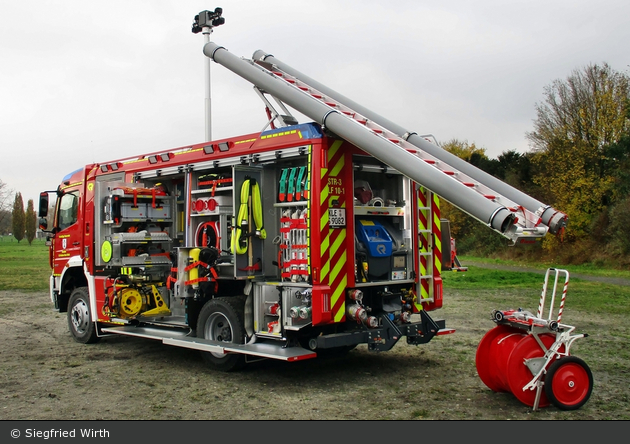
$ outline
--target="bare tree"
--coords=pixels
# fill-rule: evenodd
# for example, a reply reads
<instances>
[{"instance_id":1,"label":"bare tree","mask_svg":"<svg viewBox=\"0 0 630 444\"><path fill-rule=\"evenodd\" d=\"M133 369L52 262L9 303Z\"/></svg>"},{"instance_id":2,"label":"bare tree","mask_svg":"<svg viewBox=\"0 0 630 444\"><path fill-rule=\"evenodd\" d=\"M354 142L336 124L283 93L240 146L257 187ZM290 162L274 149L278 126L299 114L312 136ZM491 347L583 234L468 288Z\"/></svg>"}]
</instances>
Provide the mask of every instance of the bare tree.
<instances>
[{"instance_id":1,"label":"bare tree","mask_svg":"<svg viewBox=\"0 0 630 444\"><path fill-rule=\"evenodd\" d=\"M9 232L11 225L11 198L13 195L13 190L8 187L7 184L0 179L0 233L5 234Z\"/></svg>"}]
</instances>

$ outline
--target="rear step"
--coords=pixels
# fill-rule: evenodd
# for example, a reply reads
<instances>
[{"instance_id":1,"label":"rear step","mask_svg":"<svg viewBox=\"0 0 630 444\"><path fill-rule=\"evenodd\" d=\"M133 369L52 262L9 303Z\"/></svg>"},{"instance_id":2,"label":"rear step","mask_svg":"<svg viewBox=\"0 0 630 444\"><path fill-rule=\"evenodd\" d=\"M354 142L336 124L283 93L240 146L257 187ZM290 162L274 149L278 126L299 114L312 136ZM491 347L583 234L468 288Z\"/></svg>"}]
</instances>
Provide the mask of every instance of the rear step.
<instances>
[{"instance_id":1,"label":"rear step","mask_svg":"<svg viewBox=\"0 0 630 444\"><path fill-rule=\"evenodd\" d=\"M284 348L280 343L276 344L268 343L238 344L227 343L220 341L214 341L198 338L189 337L182 331L164 330L144 327L122 326L120 327L114 327L102 328L102 332L116 334L160 340L166 345L170 345L214 353L239 353L266 358L288 361L290 362L313 358L317 356L315 352L299 347L290 347Z\"/></svg>"}]
</instances>

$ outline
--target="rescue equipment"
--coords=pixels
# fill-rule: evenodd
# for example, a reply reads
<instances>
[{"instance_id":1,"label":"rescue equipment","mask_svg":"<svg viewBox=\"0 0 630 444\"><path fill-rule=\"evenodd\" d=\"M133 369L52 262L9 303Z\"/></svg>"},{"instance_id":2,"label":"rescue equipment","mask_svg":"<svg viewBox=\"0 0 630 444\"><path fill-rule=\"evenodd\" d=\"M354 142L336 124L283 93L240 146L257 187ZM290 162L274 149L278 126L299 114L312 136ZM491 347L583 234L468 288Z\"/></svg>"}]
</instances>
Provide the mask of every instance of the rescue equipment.
<instances>
[{"instance_id":1,"label":"rescue equipment","mask_svg":"<svg viewBox=\"0 0 630 444\"><path fill-rule=\"evenodd\" d=\"M240 200L240 205L235 224L233 228L231 249L232 253L241 254L246 254L249 250L250 243L248 238L252 236L256 236L261 239L266 239L266 232L263 226L262 204L259 185L255 179L250 178L246 178L241 187ZM251 231L252 221L252 217L256 228L255 231Z\"/></svg>"},{"instance_id":2,"label":"rescue equipment","mask_svg":"<svg viewBox=\"0 0 630 444\"><path fill-rule=\"evenodd\" d=\"M481 379L492 391L512 393L518 400L536 410L551 404L563 410L572 410L580 408L590 397L593 386L593 379L591 371L584 361L570 355L570 347L576 339L587 337L587 334L573 334L575 327L561 323L569 278L569 273L565 270L549 268L546 273L538 309L536 314L520 309L503 311L493 310L492 320L498 325L483 336L476 353L476 364L478 373ZM559 306L555 308L558 279L562 273L566 277ZM548 306L548 316L544 314L550 274L554 273L553 291ZM554 309L558 315L554 320Z\"/></svg>"},{"instance_id":3,"label":"rescue equipment","mask_svg":"<svg viewBox=\"0 0 630 444\"><path fill-rule=\"evenodd\" d=\"M195 236L195 246L200 247L206 247L211 246L220 249L220 225L219 221L212 220L199 224Z\"/></svg>"}]
</instances>

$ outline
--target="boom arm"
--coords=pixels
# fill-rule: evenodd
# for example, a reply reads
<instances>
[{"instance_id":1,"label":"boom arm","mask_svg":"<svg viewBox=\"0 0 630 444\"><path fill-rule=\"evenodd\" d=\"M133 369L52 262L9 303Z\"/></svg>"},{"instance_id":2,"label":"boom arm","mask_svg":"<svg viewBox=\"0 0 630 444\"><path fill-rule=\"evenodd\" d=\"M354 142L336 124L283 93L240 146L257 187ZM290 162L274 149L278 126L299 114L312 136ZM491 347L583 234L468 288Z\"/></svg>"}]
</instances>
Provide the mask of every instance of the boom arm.
<instances>
[{"instance_id":1,"label":"boom arm","mask_svg":"<svg viewBox=\"0 0 630 444\"><path fill-rule=\"evenodd\" d=\"M276 70L275 65L272 72L254 61L238 58L214 42L209 42L204 47L204 54L223 66L307 116L349 142L437 194L514 242L523 237L538 238L547 233L547 226L540 226L540 218L532 214L528 210L480 184L472 182L470 176L453 169L450 165L423 151L389 130L374 124L357 112L340 103L331 103L323 99L322 93L309 85L300 84L298 80Z\"/></svg>"},{"instance_id":2,"label":"boom arm","mask_svg":"<svg viewBox=\"0 0 630 444\"><path fill-rule=\"evenodd\" d=\"M310 85L332 99L342 103L396 134L427 153L448 164L482 184L540 216L544 225L548 226L551 233L556 233L566 226L567 216L563 213L551 207L540 202L526 194L443 149L431 143L424 138L379 115L300 72L266 52L259 50L253 54L253 59L267 62L296 78Z\"/></svg>"}]
</instances>

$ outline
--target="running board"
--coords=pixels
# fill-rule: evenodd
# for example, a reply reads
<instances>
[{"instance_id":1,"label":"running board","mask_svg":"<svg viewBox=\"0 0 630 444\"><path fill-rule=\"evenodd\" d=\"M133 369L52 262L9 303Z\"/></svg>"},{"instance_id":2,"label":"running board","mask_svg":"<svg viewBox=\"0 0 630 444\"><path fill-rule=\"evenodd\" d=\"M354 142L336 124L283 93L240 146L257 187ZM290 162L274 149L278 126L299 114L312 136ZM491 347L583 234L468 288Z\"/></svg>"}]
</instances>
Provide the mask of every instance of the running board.
<instances>
[{"instance_id":1,"label":"running board","mask_svg":"<svg viewBox=\"0 0 630 444\"><path fill-rule=\"evenodd\" d=\"M314 358L318 355L314 352L300 347L288 347L286 348L279 344L263 343L241 344L226 344L225 342L208 340L201 338L188 337L185 332L179 331L164 330L141 327L122 326L122 327L101 328L103 332L144 338L157 340L161 340L165 345L169 345L215 353L237 353L292 362L307 359Z\"/></svg>"}]
</instances>

